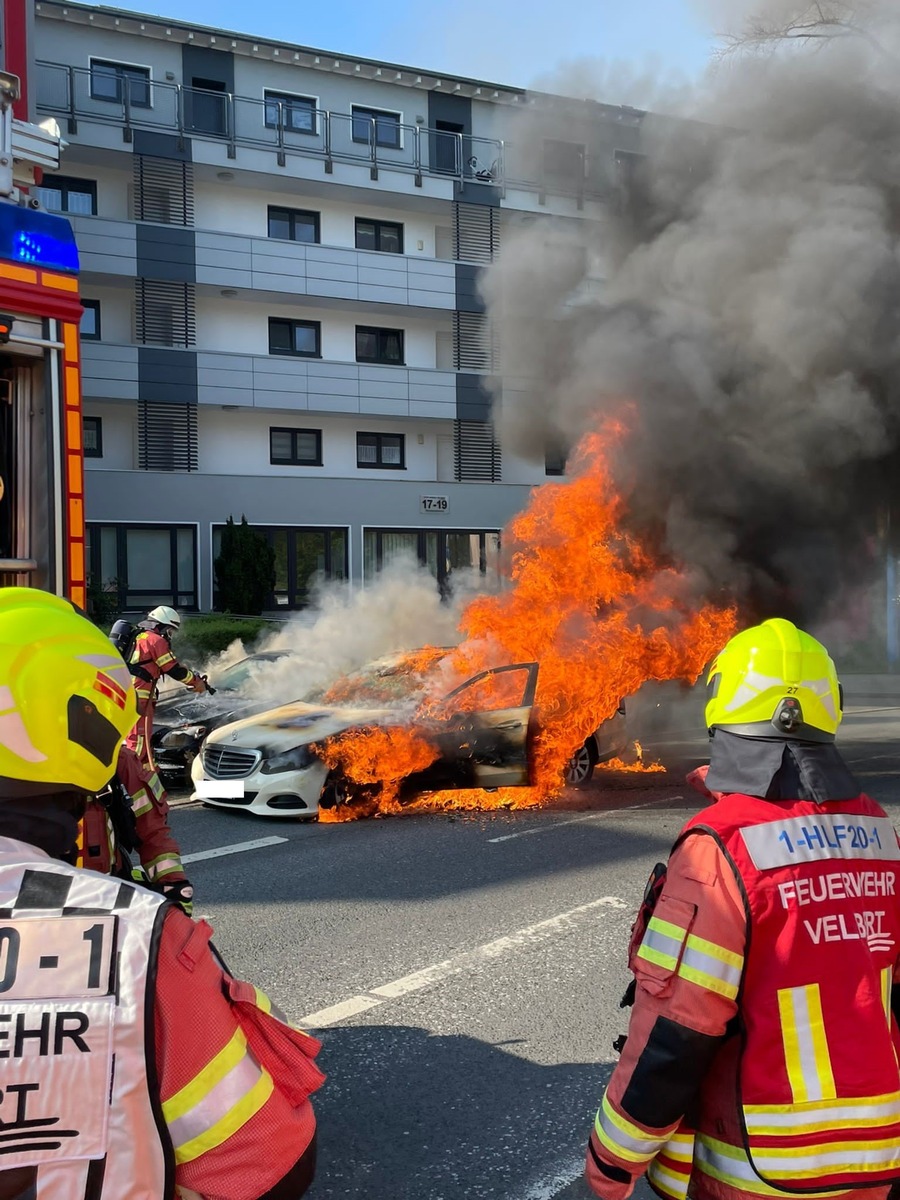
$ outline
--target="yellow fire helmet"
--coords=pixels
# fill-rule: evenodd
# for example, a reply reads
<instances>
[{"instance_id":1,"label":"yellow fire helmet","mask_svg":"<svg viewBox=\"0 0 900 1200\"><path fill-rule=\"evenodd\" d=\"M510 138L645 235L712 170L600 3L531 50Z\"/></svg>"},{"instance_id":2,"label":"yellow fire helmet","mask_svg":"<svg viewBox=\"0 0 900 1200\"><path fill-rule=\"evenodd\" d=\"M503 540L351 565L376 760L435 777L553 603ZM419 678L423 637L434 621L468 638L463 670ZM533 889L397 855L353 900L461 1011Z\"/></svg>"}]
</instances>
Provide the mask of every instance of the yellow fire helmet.
<instances>
[{"instance_id":1,"label":"yellow fire helmet","mask_svg":"<svg viewBox=\"0 0 900 1200\"><path fill-rule=\"evenodd\" d=\"M843 696L833 661L822 644L788 620L775 618L741 632L731 639L713 662L707 680L706 722L712 736L715 729L722 729L747 737L778 737L803 741L833 742L842 718Z\"/></svg>"},{"instance_id":2,"label":"yellow fire helmet","mask_svg":"<svg viewBox=\"0 0 900 1200\"><path fill-rule=\"evenodd\" d=\"M0 799L4 779L30 785L47 785L48 793L71 789L95 792L103 788L114 774L118 749L137 719L131 674L103 632L83 616L68 601L34 588L0 588Z\"/></svg>"}]
</instances>

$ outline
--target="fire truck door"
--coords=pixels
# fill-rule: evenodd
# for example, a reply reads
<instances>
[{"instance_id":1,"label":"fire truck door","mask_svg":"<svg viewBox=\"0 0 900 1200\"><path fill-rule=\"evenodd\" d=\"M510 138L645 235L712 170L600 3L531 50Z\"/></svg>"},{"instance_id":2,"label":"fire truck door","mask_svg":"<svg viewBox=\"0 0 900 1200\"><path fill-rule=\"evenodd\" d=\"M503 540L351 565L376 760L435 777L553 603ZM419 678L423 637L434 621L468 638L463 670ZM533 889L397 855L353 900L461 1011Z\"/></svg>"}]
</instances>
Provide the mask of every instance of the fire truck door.
<instances>
[{"instance_id":1,"label":"fire truck door","mask_svg":"<svg viewBox=\"0 0 900 1200\"><path fill-rule=\"evenodd\" d=\"M54 538L50 523L53 500L53 481L46 468L49 455L49 432L45 426L41 384L43 365L41 358L28 354L18 355L0 354L0 504L0 585L52 587L53 546Z\"/></svg>"},{"instance_id":2,"label":"fire truck door","mask_svg":"<svg viewBox=\"0 0 900 1200\"><path fill-rule=\"evenodd\" d=\"M7 363L0 367L0 559L11 559L15 557L15 496L16 492L14 422L15 413L12 371Z\"/></svg>"}]
</instances>

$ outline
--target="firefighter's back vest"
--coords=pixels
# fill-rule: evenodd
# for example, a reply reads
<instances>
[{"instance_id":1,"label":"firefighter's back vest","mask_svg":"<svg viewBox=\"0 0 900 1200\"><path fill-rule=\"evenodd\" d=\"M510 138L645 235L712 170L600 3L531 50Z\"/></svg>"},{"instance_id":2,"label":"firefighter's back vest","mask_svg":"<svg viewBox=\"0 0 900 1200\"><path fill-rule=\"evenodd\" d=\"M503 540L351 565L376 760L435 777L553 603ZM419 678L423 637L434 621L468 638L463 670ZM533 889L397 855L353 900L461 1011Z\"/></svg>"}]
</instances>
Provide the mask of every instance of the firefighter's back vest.
<instances>
[{"instance_id":1,"label":"firefighter's back vest","mask_svg":"<svg viewBox=\"0 0 900 1200\"><path fill-rule=\"evenodd\" d=\"M891 986L900 947L900 849L895 831L881 808L866 796L820 805L804 801L778 803L732 794L692 819L681 838L712 833L729 859L743 891L748 925L747 953L738 1001L742 1030L738 1092L744 1147L728 1147L701 1127L695 1152L695 1167L714 1178L745 1190L761 1191L760 1182L783 1191L818 1192L884 1184L900 1176L900 1036L891 1012Z\"/></svg>"},{"instance_id":2,"label":"firefighter's back vest","mask_svg":"<svg viewBox=\"0 0 900 1200\"><path fill-rule=\"evenodd\" d=\"M165 910L162 898L128 883L72 868L19 841L0 837L0 1116L4 1136L0 1170L0 1196L14 1171L22 1193L37 1200L168 1200L174 1194L174 1156L158 1102L149 1085L156 1076L152 1013L147 1012L147 997L153 995L157 942Z\"/></svg>"}]
</instances>

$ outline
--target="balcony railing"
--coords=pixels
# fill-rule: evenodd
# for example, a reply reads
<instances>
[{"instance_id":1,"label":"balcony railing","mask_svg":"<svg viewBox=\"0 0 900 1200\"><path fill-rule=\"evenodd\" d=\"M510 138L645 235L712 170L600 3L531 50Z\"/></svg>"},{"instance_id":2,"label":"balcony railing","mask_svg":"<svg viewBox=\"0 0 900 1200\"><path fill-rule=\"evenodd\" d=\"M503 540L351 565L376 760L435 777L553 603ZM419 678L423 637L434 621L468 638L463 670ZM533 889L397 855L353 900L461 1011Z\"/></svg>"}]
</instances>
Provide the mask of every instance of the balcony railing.
<instances>
[{"instance_id":1,"label":"balcony railing","mask_svg":"<svg viewBox=\"0 0 900 1200\"><path fill-rule=\"evenodd\" d=\"M77 133L79 120L121 127L124 142L131 143L136 128L215 140L226 145L228 157L236 159L238 147L271 150L282 167L290 156L320 159L328 173L335 162L367 166L374 180L380 169L412 173L420 185L423 174L504 188L504 141L391 122L357 113L302 109L302 114L288 102L239 96L222 91L203 90L172 83L121 77L116 84L117 99L93 95L91 69L52 62L38 62L36 74L38 109L66 122L69 134Z\"/></svg>"}]
</instances>

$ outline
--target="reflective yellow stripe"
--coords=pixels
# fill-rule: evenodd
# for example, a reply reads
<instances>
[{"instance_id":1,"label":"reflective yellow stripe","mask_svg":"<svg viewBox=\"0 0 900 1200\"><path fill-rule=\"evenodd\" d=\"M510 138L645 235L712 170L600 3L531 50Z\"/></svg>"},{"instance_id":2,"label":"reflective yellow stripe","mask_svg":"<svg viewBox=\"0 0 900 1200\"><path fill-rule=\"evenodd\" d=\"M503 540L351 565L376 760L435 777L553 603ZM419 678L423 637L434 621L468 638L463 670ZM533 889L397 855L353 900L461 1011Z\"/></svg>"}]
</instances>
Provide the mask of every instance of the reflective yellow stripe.
<instances>
[{"instance_id":1,"label":"reflective yellow stripe","mask_svg":"<svg viewBox=\"0 0 900 1200\"><path fill-rule=\"evenodd\" d=\"M743 970L744 956L706 939L690 934L687 939L687 945L737 970Z\"/></svg>"},{"instance_id":2,"label":"reflective yellow stripe","mask_svg":"<svg viewBox=\"0 0 900 1200\"><path fill-rule=\"evenodd\" d=\"M258 988L254 987L256 1003L256 1005L263 1013L271 1013L272 1005L270 998Z\"/></svg>"},{"instance_id":3,"label":"reflective yellow stripe","mask_svg":"<svg viewBox=\"0 0 900 1200\"><path fill-rule=\"evenodd\" d=\"M891 995L893 980L893 967L886 967L881 972L881 978L882 1000L888 1026L890 1029L892 1012L891 1007Z\"/></svg>"},{"instance_id":4,"label":"reflective yellow stripe","mask_svg":"<svg viewBox=\"0 0 900 1200\"><path fill-rule=\"evenodd\" d=\"M239 1028L223 1049L187 1084L170 1098L162 1103L163 1118L169 1124L182 1117L199 1103L213 1087L222 1080L244 1056L247 1043L246 1036Z\"/></svg>"},{"instance_id":5,"label":"reflective yellow stripe","mask_svg":"<svg viewBox=\"0 0 900 1200\"><path fill-rule=\"evenodd\" d=\"M189 1162L214 1149L223 1143L241 1128L266 1104L274 1089L274 1082L271 1076L265 1069L261 1069L260 1078L250 1091L217 1122L204 1132L175 1149L175 1159L178 1164Z\"/></svg>"},{"instance_id":6,"label":"reflective yellow stripe","mask_svg":"<svg viewBox=\"0 0 900 1200\"><path fill-rule=\"evenodd\" d=\"M654 949L643 942L638 951L638 957L674 971L677 965L677 958Z\"/></svg>"},{"instance_id":7,"label":"reflective yellow stripe","mask_svg":"<svg viewBox=\"0 0 900 1200\"><path fill-rule=\"evenodd\" d=\"M778 990L778 1002L786 1067L794 1102L800 1104L836 1098L836 1091L822 1013L819 985L813 984L791 989Z\"/></svg>"}]
</instances>

